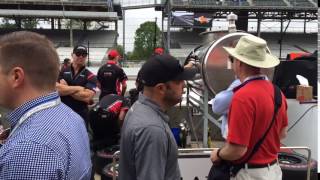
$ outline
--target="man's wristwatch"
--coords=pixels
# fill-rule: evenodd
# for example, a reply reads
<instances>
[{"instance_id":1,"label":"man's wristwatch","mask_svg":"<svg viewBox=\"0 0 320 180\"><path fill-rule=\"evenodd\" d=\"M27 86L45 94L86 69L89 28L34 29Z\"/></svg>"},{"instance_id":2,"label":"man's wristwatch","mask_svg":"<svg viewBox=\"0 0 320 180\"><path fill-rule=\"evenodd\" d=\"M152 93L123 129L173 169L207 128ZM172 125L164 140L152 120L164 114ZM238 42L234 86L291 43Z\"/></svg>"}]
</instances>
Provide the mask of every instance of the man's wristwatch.
<instances>
[{"instance_id":1,"label":"man's wristwatch","mask_svg":"<svg viewBox=\"0 0 320 180\"><path fill-rule=\"evenodd\" d=\"M219 148L217 152L217 156L220 160L224 160L225 159L221 158L220 154L219 156L220 150L223 148Z\"/></svg>"}]
</instances>

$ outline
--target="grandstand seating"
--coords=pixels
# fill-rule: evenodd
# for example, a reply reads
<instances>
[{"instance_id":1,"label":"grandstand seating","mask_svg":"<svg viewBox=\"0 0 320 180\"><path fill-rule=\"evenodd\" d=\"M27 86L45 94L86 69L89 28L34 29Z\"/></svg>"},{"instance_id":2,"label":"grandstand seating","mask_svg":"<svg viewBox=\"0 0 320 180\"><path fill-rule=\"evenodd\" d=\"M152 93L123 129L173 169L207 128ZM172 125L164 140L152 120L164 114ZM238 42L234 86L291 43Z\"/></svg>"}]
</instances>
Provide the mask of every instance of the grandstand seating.
<instances>
[{"instance_id":1,"label":"grandstand seating","mask_svg":"<svg viewBox=\"0 0 320 180\"><path fill-rule=\"evenodd\" d=\"M91 31L73 30L73 37L74 39L73 44L88 44L89 42L90 47L113 47L115 44L117 33L118 32L112 31ZM34 31L47 36L57 47L66 47L70 46L70 31L68 30L47 30L44 29L40 30L32 30Z\"/></svg>"},{"instance_id":2,"label":"grandstand seating","mask_svg":"<svg viewBox=\"0 0 320 180\"><path fill-rule=\"evenodd\" d=\"M258 6L289 6L282 0L275 0L277 1L273 0L254 0L253 3L253 5Z\"/></svg>"},{"instance_id":3,"label":"grandstand seating","mask_svg":"<svg viewBox=\"0 0 320 180\"><path fill-rule=\"evenodd\" d=\"M249 1L244 0L240 1L229 0L225 0L223 4L223 5L228 6L248 6L251 5L247 2Z\"/></svg>"},{"instance_id":4,"label":"grandstand seating","mask_svg":"<svg viewBox=\"0 0 320 180\"><path fill-rule=\"evenodd\" d=\"M29 3L38 4L46 3L51 4L62 4L64 3L77 5L82 4L88 4L92 5L99 4L105 4L108 2L105 0L2 0L1 3L7 3L24 4L31 4Z\"/></svg>"},{"instance_id":5,"label":"grandstand seating","mask_svg":"<svg viewBox=\"0 0 320 180\"><path fill-rule=\"evenodd\" d=\"M236 6L247 6L250 4L245 0L238 1L230 0L172 0L173 4L178 5L185 5L202 6Z\"/></svg>"},{"instance_id":6,"label":"grandstand seating","mask_svg":"<svg viewBox=\"0 0 320 180\"><path fill-rule=\"evenodd\" d=\"M103 58L108 49L114 46L116 43L117 32L113 31L91 31L73 30L74 45L79 44L83 44L89 47L90 58L89 58L92 63L96 65L100 65ZM33 31L42 34L46 36L54 43L56 47L61 61L65 58L70 58L70 55L73 49L70 45L70 30L54 30L42 29L32 30ZM5 33L12 32L12 30L8 30L0 29L0 35Z\"/></svg>"},{"instance_id":7,"label":"grandstand seating","mask_svg":"<svg viewBox=\"0 0 320 180\"><path fill-rule=\"evenodd\" d=\"M314 7L314 3L313 5L309 0L288 0L286 1L290 2L291 5L295 7Z\"/></svg>"},{"instance_id":8,"label":"grandstand seating","mask_svg":"<svg viewBox=\"0 0 320 180\"><path fill-rule=\"evenodd\" d=\"M271 6L280 7L313 7L317 6L317 2L314 0L249 0L199 0L172 0L173 5L182 6L191 6L198 7L196 6L202 7L206 6L217 7L226 6L224 7L234 6L238 6L243 7L247 6L262 7L273 7Z\"/></svg>"},{"instance_id":9,"label":"grandstand seating","mask_svg":"<svg viewBox=\"0 0 320 180\"><path fill-rule=\"evenodd\" d=\"M293 46L297 45L305 49L310 52L314 52L317 48L317 34L312 34L290 33L286 33L283 38L282 47L282 57L286 57L287 54L291 52L299 52L300 50ZM179 43L181 47L180 49L172 48L171 47L170 52L179 59L183 60L195 47L206 42L206 39L192 32L171 32L171 40ZM261 37L265 39L268 43L270 50L277 56L279 56L279 50L280 46L278 42L280 38L280 33L261 33Z\"/></svg>"},{"instance_id":10,"label":"grandstand seating","mask_svg":"<svg viewBox=\"0 0 320 180\"><path fill-rule=\"evenodd\" d=\"M222 5L222 2L218 0L193 0L189 2L193 5Z\"/></svg>"}]
</instances>

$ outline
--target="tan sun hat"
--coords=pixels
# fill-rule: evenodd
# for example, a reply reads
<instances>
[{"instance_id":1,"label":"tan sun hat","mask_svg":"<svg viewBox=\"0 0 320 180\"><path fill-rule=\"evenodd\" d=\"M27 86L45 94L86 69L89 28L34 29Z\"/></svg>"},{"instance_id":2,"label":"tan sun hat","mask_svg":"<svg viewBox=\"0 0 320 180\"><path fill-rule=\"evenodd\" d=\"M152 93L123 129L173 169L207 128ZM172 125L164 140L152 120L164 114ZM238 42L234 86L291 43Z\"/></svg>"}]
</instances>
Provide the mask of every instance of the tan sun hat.
<instances>
[{"instance_id":1,"label":"tan sun hat","mask_svg":"<svg viewBox=\"0 0 320 180\"><path fill-rule=\"evenodd\" d=\"M246 64L256 67L261 68L269 68L277 66L280 62L280 60L275 56L271 54L266 42L266 41L260 38L253 35L246 35L241 37L237 44L235 48L229 47L223 47L228 53L229 54L234 57Z\"/></svg>"}]
</instances>

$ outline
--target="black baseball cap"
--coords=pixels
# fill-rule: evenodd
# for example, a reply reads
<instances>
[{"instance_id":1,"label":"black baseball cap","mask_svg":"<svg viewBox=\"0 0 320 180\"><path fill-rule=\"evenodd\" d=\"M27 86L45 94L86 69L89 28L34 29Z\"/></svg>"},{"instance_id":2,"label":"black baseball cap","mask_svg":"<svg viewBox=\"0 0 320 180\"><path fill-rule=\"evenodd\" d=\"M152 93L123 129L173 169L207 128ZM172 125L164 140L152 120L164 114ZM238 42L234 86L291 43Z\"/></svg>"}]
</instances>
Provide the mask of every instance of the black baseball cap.
<instances>
[{"instance_id":1,"label":"black baseball cap","mask_svg":"<svg viewBox=\"0 0 320 180\"><path fill-rule=\"evenodd\" d=\"M76 45L73 50L73 53L76 54L78 53L83 54L87 54L87 47L83 45Z\"/></svg>"},{"instance_id":2,"label":"black baseball cap","mask_svg":"<svg viewBox=\"0 0 320 180\"><path fill-rule=\"evenodd\" d=\"M195 68L186 68L186 69L182 66L180 64L178 60L172 56L167 54L163 54L165 55L160 55L152 56L142 67L140 71L140 76L142 84L146 86L152 87L158 84L159 83L163 83L174 80L191 80L195 75L197 71Z\"/></svg>"}]
</instances>

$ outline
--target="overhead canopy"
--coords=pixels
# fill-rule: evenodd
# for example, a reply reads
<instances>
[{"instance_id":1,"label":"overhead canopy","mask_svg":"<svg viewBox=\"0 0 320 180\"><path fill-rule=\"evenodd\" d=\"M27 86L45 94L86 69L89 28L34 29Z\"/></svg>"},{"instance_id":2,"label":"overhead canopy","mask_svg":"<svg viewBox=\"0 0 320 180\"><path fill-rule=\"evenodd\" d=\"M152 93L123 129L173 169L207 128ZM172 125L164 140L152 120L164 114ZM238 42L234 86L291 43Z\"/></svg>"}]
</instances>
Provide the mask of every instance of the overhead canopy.
<instances>
[{"instance_id":1,"label":"overhead canopy","mask_svg":"<svg viewBox=\"0 0 320 180\"><path fill-rule=\"evenodd\" d=\"M100 20L111 21L118 20L118 17L116 12L107 12L77 11L66 11L46 10L26 10L6 9L0 9L0 17L21 17L26 18L30 17L35 18L56 18L77 19L96 20Z\"/></svg>"}]
</instances>

